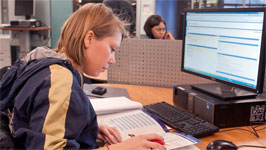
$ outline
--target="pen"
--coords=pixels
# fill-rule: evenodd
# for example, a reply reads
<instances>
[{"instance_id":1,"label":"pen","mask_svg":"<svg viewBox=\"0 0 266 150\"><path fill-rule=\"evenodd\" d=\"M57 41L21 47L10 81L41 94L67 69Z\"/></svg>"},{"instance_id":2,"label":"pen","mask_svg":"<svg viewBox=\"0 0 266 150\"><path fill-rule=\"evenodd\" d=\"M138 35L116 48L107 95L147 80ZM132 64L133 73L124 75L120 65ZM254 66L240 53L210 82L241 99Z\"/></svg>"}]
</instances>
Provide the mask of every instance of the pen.
<instances>
[{"instance_id":1,"label":"pen","mask_svg":"<svg viewBox=\"0 0 266 150\"><path fill-rule=\"evenodd\" d=\"M156 142L162 145L165 145L165 142L161 140L158 140L154 139L156 140L151 140L152 142Z\"/></svg>"}]
</instances>

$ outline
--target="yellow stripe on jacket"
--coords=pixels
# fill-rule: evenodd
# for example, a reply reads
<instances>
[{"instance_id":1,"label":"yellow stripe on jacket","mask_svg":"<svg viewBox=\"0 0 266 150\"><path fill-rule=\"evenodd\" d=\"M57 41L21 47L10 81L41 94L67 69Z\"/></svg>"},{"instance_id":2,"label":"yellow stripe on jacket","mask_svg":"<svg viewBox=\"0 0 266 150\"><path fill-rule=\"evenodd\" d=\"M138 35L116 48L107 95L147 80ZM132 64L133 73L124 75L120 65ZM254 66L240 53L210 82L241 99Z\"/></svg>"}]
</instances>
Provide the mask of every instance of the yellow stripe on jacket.
<instances>
[{"instance_id":1,"label":"yellow stripe on jacket","mask_svg":"<svg viewBox=\"0 0 266 150\"><path fill-rule=\"evenodd\" d=\"M49 66L51 73L51 86L49 90L49 96L48 94L49 102L49 107L44 123L42 132L46 135L45 139L44 150L58 149L62 149L66 146L67 142L64 138L65 132L65 127L66 117L70 101L71 92L73 80L73 76L71 72L69 70L62 66L56 64Z\"/></svg>"}]
</instances>

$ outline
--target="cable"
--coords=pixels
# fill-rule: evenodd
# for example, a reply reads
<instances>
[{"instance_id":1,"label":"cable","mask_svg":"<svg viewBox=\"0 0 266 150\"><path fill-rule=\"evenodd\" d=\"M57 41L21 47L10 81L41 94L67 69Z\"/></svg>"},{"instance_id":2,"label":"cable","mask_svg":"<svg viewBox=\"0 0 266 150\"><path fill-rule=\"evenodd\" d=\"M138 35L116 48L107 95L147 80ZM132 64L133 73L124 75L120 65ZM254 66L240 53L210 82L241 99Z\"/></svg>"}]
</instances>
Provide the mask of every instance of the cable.
<instances>
[{"instance_id":1,"label":"cable","mask_svg":"<svg viewBox=\"0 0 266 150\"><path fill-rule=\"evenodd\" d=\"M250 125L253 131L251 131L247 129L237 128L233 128L221 131L218 132L224 132L234 130L240 130L249 132L256 136L258 139L259 137L259 136L257 132L262 130L266 129L266 127L261 128L259 129L255 129L261 126L265 125L265 122L256 122L260 124L261 125ZM265 150L266 146L249 145L241 145L239 146L238 147L238 148L243 147L249 147L260 148L264 148Z\"/></svg>"},{"instance_id":2,"label":"cable","mask_svg":"<svg viewBox=\"0 0 266 150\"><path fill-rule=\"evenodd\" d=\"M254 122L257 123L256 125L252 124L250 124L250 126L254 126L254 128L260 127L261 126L266 125L265 122Z\"/></svg>"},{"instance_id":3,"label":"cable","mask_svg":"<svg viewBox=\"0 0 266 150\"><path fill-rule=\"evenodd\" d=\"M254 132L257 136L258 138L259 136L255 128L255 126L254 128L251 124L251 127Z\"/></svg>"},{"instance_id":4,"label":"cable","mask_svg":"<svg viewBox=\"0 0 266 150\"><path fill-rule=\"evenodd\" d=\"M253 125L255 124L251 125L250 125L253 131L251 131L247 129L237 128L233 128L225 130L219 131L220 132L224 132L234 130L239 130L246 131L251 133L257 137L259 137L259 134L256 132L259 131L266 129L266 127L264 127L260 129L256 129L256 128L261 126L266 124L264 123L266 122L254 122L252 123L257 123L261 125Z\"/></svg>"},{"instance_id":5,"label":"cable","mask_svg":"<svg viewBox=\"0 0 266 150\"><path fill-rule=\"evenodd\" d=\"M266 129L266 127L259 129L255 130L257 131L260 131Z\"/></svg>"},{"instance_id":6,"label":"cable","mask_svg":"<svg viewBox=\"0 0 266 150\"><path fill-rule=\"evenodd\" d=\"M253 125L255 129L256 128L262 126L260 125ZM252 125L251 124L251 126L252 126Z\"/></svg>"},{"instance_id":7,"label":"cable","mask_svg":"<svg viewBox=\"0 0 266 150\"><path fill-rule=\"evenodd\" d=\"M262 148L266 148L266 146L262 146L250 145L242 145L238 146L238 148L243 147L251 147Z\"/></svg>"},{"instance_id":8,"label":"cable","mask_svg":"<svg viewBox=\"0 0 266 150\"><path fill-rule=\"evenodd\" d=\"M250 125L252 129L254 132L254 134L255 132L258 136L256 137L260 137L259 136L258 133L256 132L264 129L266 128L266 127L260 129L256 129L256 128L261 126L266 124L264 123L266 122L252 122L252 124ZM260 124L258 125L253 125L255 124Z\"/></svg>"},{"instance_id":9,"label":"cable","mask_svg":"<svg viewBox=\"0 0 266 150\"><path fill-rule=\"evenodd\" d=\"M231 129L220 131L218 132L224 132L234 130L241 130L246 131L251 133L257 137L259 137L256 131L255 133L247 129L237 128L233 128Z\"/></svg>"}]
</instances>

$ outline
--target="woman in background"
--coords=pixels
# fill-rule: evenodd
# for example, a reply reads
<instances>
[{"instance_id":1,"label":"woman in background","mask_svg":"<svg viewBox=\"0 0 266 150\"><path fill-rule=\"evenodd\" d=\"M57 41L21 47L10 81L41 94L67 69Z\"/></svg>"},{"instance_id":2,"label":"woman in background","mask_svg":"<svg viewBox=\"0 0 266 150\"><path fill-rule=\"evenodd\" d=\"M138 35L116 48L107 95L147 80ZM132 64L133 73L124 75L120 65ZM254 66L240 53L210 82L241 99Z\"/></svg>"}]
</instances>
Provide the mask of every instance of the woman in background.
<instances>
[{"instance_id":1,"label":"woman in background","mask_svg":"<svg viewBox=\"0 0 266 150\"><path fill-rule=\"evenodd\" d=\"M95 112L88 98L82 90L83 81L81 72L91 76L95 76L107 69L109 65L115 63L114 53L119 47L125 33L123 23L113 14L111 10L102 4L96 4L88 3L80 8L74 13L70 17L64 24L57 47L53 50L43 47L39 47L33 50L22 59L17 61L2 77L0 87L1 96L0 101L0 111L11 110L11 118L12 133L19 148L28 149L93 149L97 148L95 143L97 138L106 141L110 141L111 146L99 148L99 150L136 150L153 149L164 150L164 146L150 140L163 140L162 137L156 134L147 134L133 137L122 142L120 134L116 128L98 124Z\"/></svg>"},{"instance_id":2,"label":"woman in background","mask_svg":"<svg viewBox=\"0 0 266 150\"><path fill-rule=\"evenodd\" d=\"M160 39L171 40L175 40L171 33L169 32L167 32L166 25L165 21L164 20L161 16L157 15L152 15L147 18L147 19L144 26L144 31L145 31L147 36L152 39Z\"/></svg>"}]
</instances>

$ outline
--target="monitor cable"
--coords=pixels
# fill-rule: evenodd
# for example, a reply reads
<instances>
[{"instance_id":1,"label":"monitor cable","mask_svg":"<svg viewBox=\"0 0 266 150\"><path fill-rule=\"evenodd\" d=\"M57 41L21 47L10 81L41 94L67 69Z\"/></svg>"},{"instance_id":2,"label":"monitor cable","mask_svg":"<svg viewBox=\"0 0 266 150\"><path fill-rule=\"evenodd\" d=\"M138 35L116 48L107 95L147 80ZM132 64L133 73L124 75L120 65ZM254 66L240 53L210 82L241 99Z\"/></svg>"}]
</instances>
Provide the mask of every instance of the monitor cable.
<instances>
[{"instance_id":1,"label":"monitor cable","mask_svg":"<svg viewBox=\"0 0 266 150\"><path fill-rule=\"evenodd\" d=\"M266 124L264 123L266 122L252 122L252 125L250 125L252 129L252 131L247 129L237 128L233 128L225 130L219 131L220 132L224 132L234 130L240 130L249 132L254 135L258 138L259 138L259 134L256 132L266 129L266 127L261 128L257 129L256 128L260 127ZM266 147L266 146L250 145L240 145L236 147L239 147L237 148L247 147L260 148L265 149ZM255 123L256 125L253 124Z\"/></svg>"},{"instance_id":2,"label":"monitor cable","mask_svg":"<svg viewBox=\"0 0 266 150\"><path fill-rule=\"evenodd\" d=\"M266 129L266 127L261 128L259 129L255 129L266 124L266 122L252 122L251 126L250 124L252 131L248 129L237 128L233 128L225 130L220 131L218 132L223 132L235 130L240 130L249 132L258 138L259 138L259 134L256 132ZM254 125L255 124L257 125Z\"/></svg>"},{"instance_id":3,"label":"monitor cable","mask_svg":"<svg viewBox=\"0 0 266 150\"><path fill-rule=\"evenodd\" d=\"M252 145L241 145L236 147L240 148L243 147L248 147L261 148L265 149L266 147L266 146L262 146Z\"/></svg>"}]
</instances>

